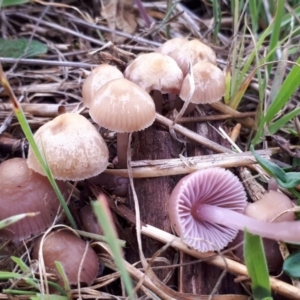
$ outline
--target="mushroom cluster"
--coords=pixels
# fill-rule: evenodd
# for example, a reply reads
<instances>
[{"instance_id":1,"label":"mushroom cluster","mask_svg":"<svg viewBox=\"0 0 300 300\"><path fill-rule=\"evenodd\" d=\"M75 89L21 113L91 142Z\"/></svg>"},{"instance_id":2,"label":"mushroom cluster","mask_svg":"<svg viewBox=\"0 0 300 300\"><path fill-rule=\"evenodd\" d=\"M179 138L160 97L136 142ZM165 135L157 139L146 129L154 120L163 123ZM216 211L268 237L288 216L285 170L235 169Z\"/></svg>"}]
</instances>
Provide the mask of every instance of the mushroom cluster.
<instances>
[{"instance_id":1,"label":"mushroom cluster","mask_svg":"<svg viewBox=\"0 0 300 300\"><path fill-rule=\"evenodd\" d=\"M162 94L168 94L170 99L174 95L178 95L184 101L189 101L194 104L215 102L220 100L225 92L225 77L223 73L216 65L216 55L211 48L196 39L189 41L183 38L176 38L168 41L153 53L141 54L129 64L125 70L124 75L114 67L106 64L100 65L91 72L85 80L82 90L83 102L89 109L90 116L99 125L110 130L117 132L117 152L118 162L117 167L126 168L127 160L128 133L145 129L153 123L155 118L155 108L160 111L161 103L154 96L154 103L149 93L153 91L158 91ZM188 72L189 66L192 66L192 75L194 79L193 92L190 96L190 81Z\"/></svg>"}]
</instances>

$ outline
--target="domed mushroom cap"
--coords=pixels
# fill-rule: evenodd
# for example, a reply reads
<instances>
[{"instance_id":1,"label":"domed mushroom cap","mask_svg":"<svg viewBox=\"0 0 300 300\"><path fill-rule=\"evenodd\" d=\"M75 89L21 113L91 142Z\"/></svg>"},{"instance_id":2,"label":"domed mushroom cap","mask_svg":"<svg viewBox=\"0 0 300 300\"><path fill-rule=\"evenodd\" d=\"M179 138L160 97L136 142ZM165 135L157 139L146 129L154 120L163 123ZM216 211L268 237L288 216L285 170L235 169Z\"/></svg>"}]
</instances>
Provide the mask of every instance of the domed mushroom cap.
<instances>
[{"instance_id":1,"label":"domed mushroom cap","mask_svg":"<svg viewBox=\"0 0 300 300\"><path fill-rule=\"evenodd\" d=\"M246 195L243 186L237 177L227 170L219 168L208 169L197 171L186 176L180 180L172 192L169 201L169 214L172 225L176 232L183 240L189 246L199 251L203 252L223 249L237 234L238 230L229 228L222 225L214 224L204 221L198 220L194 213L195 209L199 209L203 203L226 208L242 213L246 205Z\"/></svg>"},{"instance_id":2,"label":"domed mushroom cap","mask_svg":"<svg viewBox=\"0 0 300 300\"><path fill-rule=\"evenodd\" d=\"M294 212L290 212L282 213L293 208L294 206L291 200L287 196L282 193L272 190L270 190L264 194L262 198L258 201L250 204L245 208L244 214L259 220L270 222L275 218L274 222L292 221L296 218Z\"/></svg>"},{"instance_id":3,"label":"domed mushroom cap","mask_svg":"<svg viewBox=\"0 0 300 300\"><path fill-rule=\"evenodd\" d=\"M175 38L168 40L165 42L158 48L154 51L167 55L178 49L186 43L188 42L188 39L181 37L177 37L179 38Z\"/></svg>"},{"instance_id":4,"label":"domed mushroom cap","mask_svg":"<svg viewBox=\"0 0 300 300\"><path fill-rule=\"evenodd\" d=\"M196 39L186 42L180 47L169 54L177 63L182 71L185 77L188 73L189 64L194 65L200 61L206 61L216 65L216 55L214 51L208 46Z\"/></svg>"},{"instance_id":5,"label":"domed mushroom cap","mask_svg":"<svg viewBox=\"0 0 300 300\"><path fill-rule=\"evenodd\" d=\"M183 79L183 75L181 70L178 66L176 62L170 57L166 55L159 53L147 53L139 56L133 61L130 64L126 69L124 73L126 78L135 83L144 89L148 92L152 90L159 90L162 94L166 93L179 94Z\"/></svg>"},{"instance_id":6,"label":"domed mushroom cap","mask_svg":"<svg viewBox=\"0 0 300 300\"><path fill-rule=\"evenodd\" d=\"M33 217L27 217L1 230L0 231L0 239L6 239L20 240L37 235L46 230L51 225L55 218L60 204L52 187L47 178L39 174L28 168L26 160L21 158L15 158L4 161L0 166L0 220L22 213L35 212L41 212ZM63 182L57 182L63 194L67 191Z\"/></svg>"},{"instance_id":7,"label":"domed mushroom cap","mask_svg":"<svg viewBox=\"0 0 300 300\"><path fill-rule=\"evenodd\" d=\"M71 180L76 181L92 177L104 171L108 164L108 149L104 140L92 124L84 117L78 114L72 113L66 113L58 116L38 129L34 135L35 140L42 155L47 162L53 174L54 178L64 180ZM30 168L39 173L44 174L42 169L31 147L29 148L27 164Z\"/></svg>"},{"instance_id":8,"label":"domed mushroom cap","mask_svg":"<svg viewBox=\"0 0 300 300\"><path fill-rule=\"evenodd\" d=\"M74 234L67 230L61 230L50 233L44 240L42 252L45 266L49 269L50 272L54 272L59 279L58 285L59 283L63 287L63 280L56 268L55 261L59 261L63 267L69 282L69 284L78 284L78 274L80 271L80 282L90 286L93 282L96 279L99 267L99 263L97 255L91 247L86 245L84 241ZM39 260L39 251L42 237L36 241L33 249L32 258ZM82 264L81 271L80 268L81 262Z\"/></svg>"},{"instance_id":9,"label":"domed mushroom cap","mask_svg":"<svg viewBox=\"0 0 300 300\"><path fill-rule=\"evenodd\" d=\"M126 79L116 79L107 83L96 92L94 99L89 111L90 115L95 122L101 126L113 131L122 133L142 130L150 126L154 122L155 116L155 105L152 99L148 93L136 84Z\"/></svg>"},{"instance_id":10,"label":"domed mushroom cap","mask_svg":"<svg viewBox=\"0 0 300 300\"><path fill-rule=\"evenodd\" d=\"M117 68L107 64L101 64L92 71L85 80L82 87L82 92L83 102L86 107L90 107L90 104L96 91L107 82L115 79L122 78L124 77L121 71L120 72Z\"/></svg>"},{"instance_id":11,"label":"domed mushroom cap","mask_svg":"<svg viewBox=\"0 0 300 300\"><path fill-rule=\"evenodd\" d=\"M226 87L225 75L223 73L219 68L212 64L208 62L199 62L192 67L192 71L194 78L195 90L190 100L192 103L199 104L211 103L219 101L225 93ZM184 78L179 97L184 101L187 101L189 94L190 90L189 75Z\"/></svg>"}]
</instances>

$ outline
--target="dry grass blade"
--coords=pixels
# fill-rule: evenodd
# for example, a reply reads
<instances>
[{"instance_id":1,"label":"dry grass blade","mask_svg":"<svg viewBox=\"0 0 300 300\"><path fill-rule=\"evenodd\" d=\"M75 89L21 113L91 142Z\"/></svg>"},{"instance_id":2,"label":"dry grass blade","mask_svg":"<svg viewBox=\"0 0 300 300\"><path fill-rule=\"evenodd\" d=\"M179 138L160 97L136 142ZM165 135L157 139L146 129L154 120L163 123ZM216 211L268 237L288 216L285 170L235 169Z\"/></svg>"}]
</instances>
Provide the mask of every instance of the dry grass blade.
<instances>
[{"instance_id":1,"label":"dry grass blade","mask_svg":"<svg viewBox=\"0 0 300 300\"><path fill-rule=\"evenodd\" d=\"M197 170L208 168L213 166L216 167L223 167L225 168L246 166L257 163L254 157L249 151L244 153L234 153L218 154L193 157L182 157L178 159L135 161L131 162L132 171L132 177L135 178L157 177L164 176L168 176L191 173ZM128 171L125 169L107 169L105 173L121 176L128 177ZM271 154L271 150L262 150L258 151L264 158L269 158Z\"/></svg>"}]
</instances>

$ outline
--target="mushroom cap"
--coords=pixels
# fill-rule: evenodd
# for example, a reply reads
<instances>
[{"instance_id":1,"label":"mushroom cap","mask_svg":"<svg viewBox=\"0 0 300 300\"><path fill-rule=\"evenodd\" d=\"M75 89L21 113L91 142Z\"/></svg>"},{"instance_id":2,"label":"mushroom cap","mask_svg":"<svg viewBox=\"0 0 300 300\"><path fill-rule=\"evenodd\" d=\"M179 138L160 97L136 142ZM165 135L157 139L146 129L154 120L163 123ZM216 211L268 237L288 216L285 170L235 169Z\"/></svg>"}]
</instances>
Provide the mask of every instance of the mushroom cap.
<instances>
[{"instance_id":1,"label":"mushroom cap","mask_svg":"<svg viewBox=\"0 0 300 300\"><path fill-rule=\"evenodd\" d=\"M169 54L183 46L184 44L188 42L188 39L181 37L176 37L178 38L173 38L163 43L160 47L155 50L155 52L161 53L166 55L170 55Z\"/></svg>"},{"instance_id":2,"label":"mushroom cap","mask_svg":"<svg viewBox=\"0 0 300 300\"><path fill-rule=\"evenodd\" d=\"M106 64L102 64L93 69L92 71L85 80L82 87L82 92L83 102L85 106L89 108L94 95L98 89L102 86L107 82L115 79L122 78L124 77L121 71L119 71L116 67Z\"/></svg>"},{"instance_id":3,"label":"mushroom cap","mask_svg":"<svg viewBox=\"0 0 300 300\"><path fill-rule=\"evenodd\" d=\"M200 61L206 61L216 65L216 55L214 51L208 46L196 39L187 42L183 44L183 45L172 52L168 54L175 60L182 71L185 77L188 73L189 64L194 65Z\"/></svg>"},{"instance_id":4,"label":"mushroom cap","mask_svg":"<svg viewBox=\"0 0 300 300\"><path fill-rule=\"evenodd\" d=\"M103 231L100 226L97 219L96 215L95 215L92 207L91 204L87 204L80 209L79 214L80 219L84 230L91 233L98 234L103 234Z\"/></svg>"},{"instance_id":5,"label":"mushroom cap","mask_svg":"<svg viewBox=\"0 0 300 300\"><path fill-rule=\"evenodd\" d=\"M0 238L17 240L21 240L33 236L37 235L49 228L55 219L60 204L52 187L47 178L39 174L28 168L26 160L22 158L14 158L4 161L0 166L0 192L0 220L22 213L37 212L41 212L33 217L27 217L1 230L0 231ZM63 194L67 191L64 182L57 182L57 183Z\"/></svg>"},{"instance_id":6,"label":"mushroom cap","mask_svg":"<svg viewBox=\"0 0 300 300\"><path fill-rule=\"evenodd\" d=\"M162 94L167 93L178 94L180 90L183 79L183 75L181 70L178 66L174 59L166 55L159 53L152 52L154 53L149 53L140 55L134 60L128 66L125 71L125 78L135 83L144 89L148 92L152 90L159 90Z\"/></svg>"},{"instance_id":7,"label":"mushroom cap","mask_svg":"<svg viewBox=\"0 0 300 300\"><path fill-rule=\"evenodd\" d=\"M80 274L80 282L90 286L96 278L98 273L99 265L98 257L92 248L89 245L86 252L87 244L81 238L67 230L60 230L51 233L44 238L43 249L43 257L45 266L59 278L59 285L63 286L63 280L56 268L55 261L59 261L63 267L69 282L69 284L78 284L78 274L83 257L84 257ZM39 251L42 238L41 236L36 242L33 249L32 256L33 259L39 259Z\"/></svg>"},{"instance_id":8,"label":"mushroom cap","mask_svg":"<svg viewBox=\"0 0 300 300\"><path fill-rule=\"evenodd\" d=\"M285 211L293 208L294 206L291 200L287 196L282 193L272 190L270 190L264 194L262 198L258 201L250 204L245 208L244 214L248 216L262 221L271 222L275 218L274 222L294 221L295 217L294 212L289 212L282 214Z\"/></svg>"},{"instance_id":9,"label":"mushroom cap","mask_svg":"<svg viewBox=\"0 0 300 300\"><path fill-rule=\"evenodd\" d=\"M195 89L190 101L191 102L197 104L201 104L217 102L222 98L225 93L226 87L226 83L225 76L221 69L217 67L209 62L199 62L192 67L192 71L194 78ZM189 81L189 74L184 79L182 85L179 97L184 101L187 101L191 87Z\"/></svg>"},{"instance_id":10,"label":"mushroom cap","mask_svg":"<svg viewBox=\"0 0 300 300\"><path fill-rule=\"evenodd\" d=\"M142 130L150 126L154 122L155 116L155 105L153 100L147 92L134 83L124 78L125 79L118 79L108 82L97 91L94 97L94 101L91 106L89 112L92 119L98 124L110 130L121 133L137 131Z\"/></svg>"},{"instance_id":11,"label":"mushroom cap","mask_svg":"<svg viewBox=\"0 0 300 300\"><path fill-rule=\"evenodd\" d=\"M41 154L49 165L54 178L62 180L71 180L76 181L92 177L104 171L108 165L108 149L106 143L94 126L84 117L75 113L66 113L58 116L38 129L34 135L35 140ZM27 161L29 168L43 175L44 173L31 147L29 147L28 157Z\"/></svg>"},{"instance_id":12,"label":"mushroom cap","mask_svg":"<svg viewBox=\"0 0 300 300\"><path fill-rule=\"evenodd\" d=\"M209 168L211 169L200 170L192 173L182 178L177 184L171 194L169 201L169 213L171 224L177 233L187 245L201 252L211 251L224 248L230 241L234 239L237 234L238 230L229 228L221 225L209 223L205 221L198 221L193 215L193 210L203 204L208 204L230 209L242 213L246 205L246 194L242 184L236 176L229 171L221 168Z\"/></svg>"}]
</instances>

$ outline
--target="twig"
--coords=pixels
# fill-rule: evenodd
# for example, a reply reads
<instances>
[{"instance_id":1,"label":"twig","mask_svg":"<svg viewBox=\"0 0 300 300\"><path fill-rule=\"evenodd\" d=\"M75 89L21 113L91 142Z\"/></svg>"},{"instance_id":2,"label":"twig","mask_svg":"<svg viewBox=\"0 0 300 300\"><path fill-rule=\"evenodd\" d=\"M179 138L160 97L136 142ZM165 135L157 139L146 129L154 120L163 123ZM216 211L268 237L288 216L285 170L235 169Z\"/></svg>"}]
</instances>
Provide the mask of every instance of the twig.
<instances>
[{"instance_id":1,"label":"twig","mask_svg":"<svg viewBox=\"0 0 300 300\"><path fill-rule=\"evenodd\" d=\"M170 243L172 247L187 254L200 259L205 259L206 262L222 269L226 269L231 273L240 275L249 276L247 270L246 266L230 259L218 256L213 252L202 253L192 249L188 248L188 246L182 242L180 238L177 237L166 232L149 225L145 226L142 226L141 230L142 234L155 239L165 244ZM300 289L293 286L280 280L271 277L270 280L271 287L275 292L288 298L289 299L300 299Z\"/></svg>"}]
</instances>

